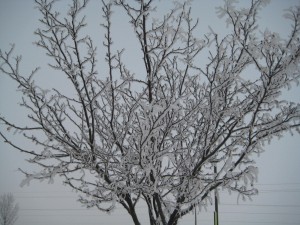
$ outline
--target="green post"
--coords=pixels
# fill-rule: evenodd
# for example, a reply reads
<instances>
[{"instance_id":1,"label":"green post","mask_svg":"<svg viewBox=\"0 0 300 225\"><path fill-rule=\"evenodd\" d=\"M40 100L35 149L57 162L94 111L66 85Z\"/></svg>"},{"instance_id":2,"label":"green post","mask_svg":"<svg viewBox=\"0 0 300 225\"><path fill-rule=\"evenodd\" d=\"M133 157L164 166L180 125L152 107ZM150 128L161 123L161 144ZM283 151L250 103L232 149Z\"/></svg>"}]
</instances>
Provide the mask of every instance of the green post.
<instances>
[{"instance_id":1,"label":"green post","mask_svg":"<svg viewBox=\"0 0 300 225\"><path fill-rule=\"evenodd\" d=\"M214 212L214 225L219 225L218 217L218 213L216 212Z\"/></svg>"}]
</instances>

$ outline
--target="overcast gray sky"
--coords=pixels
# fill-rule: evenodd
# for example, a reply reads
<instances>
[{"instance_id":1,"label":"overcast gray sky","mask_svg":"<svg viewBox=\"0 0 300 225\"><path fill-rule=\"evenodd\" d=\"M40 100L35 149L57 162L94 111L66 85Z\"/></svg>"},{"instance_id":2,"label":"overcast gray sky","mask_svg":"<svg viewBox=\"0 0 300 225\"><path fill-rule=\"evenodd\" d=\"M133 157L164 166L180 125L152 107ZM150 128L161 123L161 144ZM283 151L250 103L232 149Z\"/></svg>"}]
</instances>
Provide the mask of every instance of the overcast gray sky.
<instances>
[{"instance_id":1,"label":"overcast gray sky","mask_svg":"<svg viewBox=\"0 0 300 225\"><path fill-rule=\"evenodd\" d=\"M257 187L260 191L259 195L253 197L253 201L241 202L237 205L236 195L228 195L221 192L220 212L220 224L224 225L237 224L247 225L256 224L260 225L275 224L300 224L300 178L299 174L300 168L300 138L298 134L294 136L287 134L284 138L274 141L266 148L266 152L256 159L259 167L259 178ZM76 201L77 194L61 184L60 180L56 180L54 184L42 183L35 181L21 189L19 185L23 177L16 169L21 168L34 171L34 167L25 161L26 156L6 145L0 139L0 194L10 192L14 194L20 207L19 218L15 225L54 225L82 224L115 225L119 224L126 225L132 224L131 219L122 208L118 207L112 214L108 215L93 209L87 210ZM7 51L11 42L16 44L15 53L23 55L22 72L28 73L37 66L41 65L42 69L37 77L42 86L56 86L65 87L63 83L59 82L59 75L54 71L49 72L47 68L47 58L41 49L37 49L32 43L36 38L33 33L38 26L39 15L32 0L0 0L0 48ZM25 114L17 105L20 100L21 95L15 91L16 85L0 73L0 113L16 123L24 123ZM300 4L300 0L273 0L261 15L261 29L268 27L284 36L288 30L288 25L282 17L282 10L296 4ZM208 24L217 32L225 32L223 23L215 14L215 6L222 4L222 1L200 0L194 0L192 10L195 17L199 17L199 36L208 31ZM114 13L114 35L115 48L126 48L126 57L129 67L138 71L139 67L136 63L135 53L139 48L124 23L124 14ZM101 36L103 31L100 25L101 15L100 0L91 0L86 12L90 26L87 31L93 37L99 37L94 43L101 49ZM209 206L207 211L201 211L198 215L198 224L204 225L213 224L213 208ZM296 87L293 91L284 94L288 98L300 103L300 88ZM140 204L139 215L143 224L148 224L146 207ZM181 225L193 224L194 216L192 214L180 221ZM161 7L167 7L169 1L160 1ZM98 55L100 63L104 53L100 51ZM67 4L68 0L63 0L62 5Z\"/></svg>"}]
</instances>

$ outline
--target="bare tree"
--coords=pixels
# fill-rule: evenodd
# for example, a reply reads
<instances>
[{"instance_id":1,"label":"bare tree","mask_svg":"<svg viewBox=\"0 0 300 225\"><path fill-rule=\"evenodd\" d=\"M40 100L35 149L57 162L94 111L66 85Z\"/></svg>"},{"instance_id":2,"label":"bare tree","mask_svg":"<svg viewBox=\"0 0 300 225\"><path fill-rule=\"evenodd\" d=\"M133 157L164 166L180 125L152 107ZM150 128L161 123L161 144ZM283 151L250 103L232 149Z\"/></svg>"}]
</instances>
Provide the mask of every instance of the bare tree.
<instances>
[{"instance_id":1,"label":"bare tree","mask_svg":"<svg viewBox=\"0 0 300 225\"><path fill-rule=\"evenodd\" d=\"M137 202L142 201L147 203L150 224L176 225L179 219L190 212L196 207L207 204L214 191L221 188L236 192L245 197L258 193L253 185L257 175L253 153L260 153L264 145L274 137L280 137L287 131L298 130L300 123L300 105L280 98L281 91L299 81L300 37L300 7L290 8L284 16L291 21L291 30L286 41L278 34L270 31L258 32L258 14L268 1L252 0L248 9L239 9L230 1L225 1L224 7L218 7L218 15L226 18L232 32L222 37L212 30L201 38L194 36L198 21L192 19L190 6L187 2L174 4L173 8L161 18L156 17L154 1L150 0L128 1L124 0L102 1L103 23L104 27L107 70L97 71L96 48L91 38L82 34L82 28L86 26L85 17L79 16L87 4L87 0L74 0L65 16L54 10L54 1L34 0L41 15L41 26L35 33L39 39L35 44L43 49L52 60L49 66L67 76L69 83L69 88L73 88L74 94L70 96L55 88L47 92L34 83L35 69L28 78L19 71L20 57L12 57L13 47L7 52L0 52L2 73L12 78L18 85L18 90L23 92L22 106L29 111L30 126L19 126L1 116L1 127L21 132L25 138L38 146L29 150L12 142L6 132L0 132L2 139L15 148L32 156L29 162L40 166L42 171L32 174L22 170L26 177L24 184L32 179L52 179L56 175L63 177L66 184L86 195L79 200L88 207L95 207L106 212L111 211L117 203L122 205L130 215L135 225L140 224L136 209ZM139 71L139 77L127 68L122 57L122 51L114 51L112 37L112 7L125 11L141 49L144 71ZM215 174L214 167L219 168Z\"/></svg>"},{"instance_id":2,"label":"bare tree","mask_svg":"<svg viewBox=\"0 0 300 225\"><path fill-rule=\"evenodd\" d=\"M4 194L1 196L0 197L0 224L3 225L13 225L16 221L18 217L17 215L19 209L18 204L15 204L15 200L12 194L10 193L8 194Z\"/></svg>"}]
</instances>

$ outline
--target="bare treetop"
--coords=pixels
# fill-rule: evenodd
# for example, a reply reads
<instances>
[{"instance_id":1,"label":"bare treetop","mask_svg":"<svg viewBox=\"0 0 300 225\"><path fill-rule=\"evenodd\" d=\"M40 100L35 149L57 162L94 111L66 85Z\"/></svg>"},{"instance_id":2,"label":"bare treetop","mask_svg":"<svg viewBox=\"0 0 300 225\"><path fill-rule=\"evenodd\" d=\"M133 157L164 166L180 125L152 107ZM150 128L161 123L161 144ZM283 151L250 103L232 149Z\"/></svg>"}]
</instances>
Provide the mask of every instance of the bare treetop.
<instances>
[{"instance_id":1,"label":"bare treetop","mask_svg":"<svg viewBox=\"0 0 300 225\"><path fill-rule=\"evenodd\" d=\"M19 209L18 204L15 204L13 195L9 193L10 194L5 194L0 196L0 224L3 225L13 225L16 221L18 217L17 215Z\"/></svg>"},{"instance_id":2,"label":"bare treetop","mask_svg":"<svg viewBox=\"0 0 300 225\"><path fill-rule=\"evenodd\" d=\"M283 89L288 88L299 81L300 38L300 6L292 8L286 12L285 17L291 21L291 32L285 40L279 34L268 30L259 33L258 14L268 1L257 0L250 3L248 8L239 9L233 1L225 1L224 6L217 8L218 16L225 18L232 32L225 36L218 35L213 29L202 37L194 36L199 21L192 17L190 3L178 2L161 18L153 18L155 6L153 1L102 1L102 5L105 59L96 58L96 41L81 31L86 25L84 11L89 1L73 0L67 14L63 15L54 10L55 1L35 0L36 5L41 15L41 26L35 33L39 39L35 44L44 50L49 57L49 66L67 77L74 94L69 96L54 87L48 92L34 83L34 74L39 71L35 69L29 77L23 75L19 68L21 58L12 56L13 49L0 52L2 74L14 79L23 95L21 107L26 108L31 124L23 128L7 120L1 114L1 127L21 132L26 139L33 142L37 147L26 149L13 143L2 129L0 134L3 140L15 148L32 156L29 162L41 166L41 171L32 174L21 170L26 176L23 185L34 179L47 179L51 182L56 175L63 177L65 184L85 194L79 200L88 207L96 207L107 212L111 211L117 203L122 205L131 216L135 225L141 224L135 210L138 201L145 201L148 207L150 224L176 225L178 220L196 207L206 205L214 190L225 189L239 193L243 198L258 193L254 186L257 175L254 153L261 153L264 145L274 137L280 137L287 131L300 130L300 104L279 97ZM137 76L127 68L122 57L122 52L130 49L113 51L112 21L112 8L125 11L142 53L143 70ZM105 60L108 69L97 70L97 60Z\"/></svg>"}]
</instances>

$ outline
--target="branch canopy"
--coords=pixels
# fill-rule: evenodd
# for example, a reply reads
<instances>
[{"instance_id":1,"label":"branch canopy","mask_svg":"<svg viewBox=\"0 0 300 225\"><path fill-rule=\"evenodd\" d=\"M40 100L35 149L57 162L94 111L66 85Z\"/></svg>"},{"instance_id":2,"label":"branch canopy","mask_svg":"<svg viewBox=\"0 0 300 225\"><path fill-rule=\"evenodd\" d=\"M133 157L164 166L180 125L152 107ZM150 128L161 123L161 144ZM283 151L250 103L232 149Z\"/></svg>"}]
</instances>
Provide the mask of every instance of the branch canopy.
<instances>
[{"instance_id":1,"label":"branch canopy","mask_svg":"<svg viewBox=\"0 0 300 225\"><path fill-rule=\"evenodd\" d=\"M145 201L148 207L150 224L176 225L179 219L198 206L207 205L214 190L225 189L239 193L243 197L250 197L258 192L253 186L257 176L254 155L262 152L265 144L275 137L280 137L287 131L299 131L300 119L300 105L283 98L281 92L299 82L300 72L299 62L300 58L300 6L289 9L284 16L291 22L291 33L284 39L277 33L267 30L259 32L258 13L269 1L257 0L251 2L248 8L237 8L235 1L227 1L216 10L219 17L224 17L232 33L219 35L212 29L201 37L196 36L198 21L193 18L190 2L177 2L164 16L158 17L153 0L131 1L119 0L102 2L104 42L101 51L106 51L104 60L107 68L100 68L97 63L97 42L85 34L86 18L82 14L88 5L87 0L73 0L66 15L55 10L55 1L34 0L41 15L41 27L36 30L36 45L44 50L49 57L49 66L67 78L69 91L55 89L45 90L35 83L36 69L27 77L19 70L21 57L13 57L13 46L8 52L0 51L1 72L15 81L23 95L21 106L27 110L30 121L27 126L22 127L0 116L2 139L15 148L32 156L29 162L40 166L41 170L33 174L20 170L27 176L21 185L26 185L33 179L48 179L51 183L56 175L62 176L65 184L86 195L79 197L82 204L108 212L114 208L116 203L121 204L132 217L135 225L140 224L134 208L139 200ZM125 12L140 47L143 69L136 74L127 67L122 55L131 49L115 51L113 39L113 10ZM9 131L18 131L27 140L37 145L29 150L15 144L8 136Z\"/></svg>"}]
</instances>

